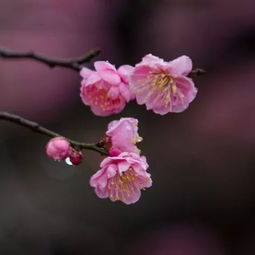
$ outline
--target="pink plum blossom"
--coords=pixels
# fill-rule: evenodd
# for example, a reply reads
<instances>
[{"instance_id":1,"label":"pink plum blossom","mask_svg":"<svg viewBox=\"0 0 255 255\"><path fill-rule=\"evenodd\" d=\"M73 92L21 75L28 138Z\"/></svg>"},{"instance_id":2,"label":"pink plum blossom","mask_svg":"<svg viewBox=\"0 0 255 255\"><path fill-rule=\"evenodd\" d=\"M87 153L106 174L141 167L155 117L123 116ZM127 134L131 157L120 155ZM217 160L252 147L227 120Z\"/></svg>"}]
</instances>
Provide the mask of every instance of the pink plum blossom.
<instances>
[{"instance_id":1,"label":"pink plum blossom","mask_svg":"<svg viewBox=\"0 0 255 255\"><path fill-rule=\"evenodd\" d=\"M61 137L57 137L52 139L47 143L46 148L46 152L47 156L55 160L61 160L66 158L67 156L68 158L69 152L71 147L70 144L65 138Z\"/></svg>"},{"instance_id":2,"label":"pink plum blossom","mask_svg":"<svg viewBox=\"0 0 255 255\"><path fill-rule=\"evenodd\" d=\"M137 104L145 104L147 109L148 110L152 110L156 113L163 115L169 112L180 112L184 111L195 97L197 93L197 90L192 80L187 76L192 70L192 60L187 56L182 56L169 62L166 62L162 59L152 55L153 54L148 54L143 58L141 62L136 65L132 74L130 77L130 86L136 95Z\"/></svg>"},{"instance_id":3,"label":"pink plum blossom","mask_svg":"<svg viewBox=\"0 0 255 255\"><path fill-rule=\"evenodd\" d=\"M96 72L84 67L80 73L83 78L82 82L81 91L80 95L84 104L90 106L92 111L95 115L102 116L107 116L121 112L124 108L127 102L134 99L134 94L130 89L128 83L128 79L130 74L133 70L133 66L125 65L121 66L118 70L111 64L105 61L98 61L94 63Z\"/></svg>"},{"instance_id":4,"label":"pink plum blossom","mask_svg":"<svg viewBox=\"0 0 255 255\"><path fill-rule=\"evenodd\" d=\"M139 156L137 153L123 152L117 156L113 157L108 157L103 160L100 165L101 169L92 176L90 180L90 185L94 188L96 193L98 197L103 198L109 197L110 201L115 201L120 200L126 204L130 204L134 203L138 201L141 195L141 189L147 188L152 185L152 181L150 175L147 171L148 165L144 156Z\"/></svg>"},{"instance_id":5,"label":"pink plum blossom","mask_svg":"<svg viewBox=\"0 0 255 255\"><path fill-rule=\"evenodd\" d=\"M138 153L140 152L138 148L136 147L136 143L142 141L142 138L139 136L138 131L138 120L134 118L122 118L119 120L115 120L109 123L107 133L106 131L106 136L110 138L111 149L117 149L121 151L122 152L133 152Z\"/></svg>"}]
</instances>

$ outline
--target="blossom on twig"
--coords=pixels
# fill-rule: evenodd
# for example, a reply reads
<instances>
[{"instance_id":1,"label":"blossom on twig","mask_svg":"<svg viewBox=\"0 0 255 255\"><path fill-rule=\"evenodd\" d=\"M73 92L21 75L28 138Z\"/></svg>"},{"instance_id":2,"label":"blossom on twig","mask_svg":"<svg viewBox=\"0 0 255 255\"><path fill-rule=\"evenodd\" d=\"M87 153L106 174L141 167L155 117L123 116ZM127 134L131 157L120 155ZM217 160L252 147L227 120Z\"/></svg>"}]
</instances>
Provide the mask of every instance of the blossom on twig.
<instances>
[{"instance_id":1,"label":"blossom on twig","mask_svg":"<svg viewBox=\"0 0 255 255\"><path fill-rule=\"evenodd\" d=\"M132 72L133 68L127 65L122 66L117 70L113 65L108 62L104 61L98 61L94 63L96 71L93 71L85 67L81 71L80 73L83 78L82 82L81 91L80 95L84 104L90 106L93 113L98 116L107 116L121 112L124 108L127 102L134 98L134 95L130 89L127 82L127 76Z\"/></svg>"},{"instance_id":2,"label":"blossom on twig","mask_svg":"<svg viewBox=\"0 0 255 255\"><path fill-rule=\"evenodd\" d=\"M186 76L192 71L192 62L190 58L186 56L182 56L170 62L166 62L162 59L152 55L153 54L148 54L143 58L141 62L136 65L132 74L130 77L130 86L136 95L137 104L145 104L147 109L148 110L152 110L156 113L163 115L169 112L181 112L186 109L191 101L193 101L197 93L197 91L191 78Z\"/></svg>"},{"instance_id":3,"label":"blossom on twig","mask_svg":"<svg viewBox=\"0 0 255 255\"><path fill-rule=\"evenodd\" d=\"M114 157L108 157L103 160L100 165L101 169L92 176L90 180L90 185L95 188L96 194L101 198L105 198L109 197L110 201L115 201L120 200L126 204L130 204L134 203L138 201L141 195L141 190L149 187L152 185L152 181L150 175L147 171L148 165L145 157L134 153L124 152L119 155Z\"/></svg>"}]
</instances>

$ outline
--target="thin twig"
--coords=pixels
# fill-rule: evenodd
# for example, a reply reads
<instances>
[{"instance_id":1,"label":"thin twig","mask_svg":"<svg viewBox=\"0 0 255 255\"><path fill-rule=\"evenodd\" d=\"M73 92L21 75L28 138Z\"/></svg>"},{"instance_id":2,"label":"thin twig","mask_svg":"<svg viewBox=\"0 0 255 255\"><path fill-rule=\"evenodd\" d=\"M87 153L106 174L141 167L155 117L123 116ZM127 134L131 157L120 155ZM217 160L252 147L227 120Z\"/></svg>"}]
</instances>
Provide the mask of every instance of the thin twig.
<instances>
[{"instance_id":1,"label":"thin twig","mask_svg":"<svg viewBox=\"0 0 255 255\"><path fill-rule=\"evenodd\" d=\"M188 77L189 76L191 78L192 78L202 75L206 74L206 71L205 70L200 68L197 68L193 70L189 73Z\"/></svg>"},{"instance_id":2,"label":"thin twig","mask_svg":"<svg viewBox=\"0 0 255 255\"><path fill-rule=\"evenodd\" d=\"M62 58L54 58L33 52L33 51L24 52L9 50L11 49L0 48L0 58L17 59L31 59L45 64L52 68L57 66L62 67L68 68L76 71L80 71L84 65L81 65L88 62L92 59L100 54L100 50L96 49L97 50L92 50L83 56L79 57L66 59ZM206 72L205 70L198 68L193 70L192 70L188 76L192 78L205 74Z\"/></svg>"},{"instance_id":3,"label":"thin twig","mask_svg":"<svg viewBox=\"0 0 255 255\"><path fill-rule=\"evenodd\" d=\"M100 51L101 50L92 50L83 56L75 58L64 59L62 58L54 58L39 54L32 51L24 52L15 51L7 49L1 48L0 49L0 58L19 59L31 59L45 64L52 68L57 66L72 69L76 71L80 71L82 68L82 64L88 62L93 58L99 55Z\"/></svg>"},{"instance_id":4,"label":"thin twig","mask_svg":"<svg viewBox=\"0 0 255 255\"><path fill-rule=\"evenodd\" d=\"M104 148L100 147L96 144L85 143L76 141L65 137L40 125L37 123L29 120L17 115L5 112L0 112L0 120L3 120L8 121L27 128L33 131L34 132L42 134L51 137L63 137L69 141L72 146L82 149L92 150L100 153L104 155L108 155L107 151Z\"/></svg>"}]
</instances>

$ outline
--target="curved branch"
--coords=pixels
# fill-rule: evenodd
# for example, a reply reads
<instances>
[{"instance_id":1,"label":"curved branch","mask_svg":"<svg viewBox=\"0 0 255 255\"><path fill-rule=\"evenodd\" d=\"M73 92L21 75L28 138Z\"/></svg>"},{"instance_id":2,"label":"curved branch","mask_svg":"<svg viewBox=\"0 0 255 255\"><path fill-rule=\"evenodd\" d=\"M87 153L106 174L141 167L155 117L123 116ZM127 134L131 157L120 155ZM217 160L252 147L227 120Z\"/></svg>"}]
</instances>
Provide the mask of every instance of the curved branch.
<instances>
[{"instance_id":1,"label":"curved branch","mask_svg":"<svg viewBox=\"0 0 255 255\"><path fill-rule=\"evenodd\" d=\"M15 51L7 49L0 48L0 58L19 59L31 59L45 64L52 68L57 66L72 69L76 71L80 71L82 68L82 64L88 62L93 58L99 55L100 54L100 50L92 50L83 56L75 58L64 59L62 58L54 58L32 52L33 51L23 52Z\"/></svg>"},{"instance_id":2,"label":"curved branch","mask_svg":"<svg viewBox=\"0 0 255 255\"><path fill-rule=\"evenodd\" d=\"M81 65L90 61L90 60L99 55L101 51L97 49L96 50L92 50L83 56L75 58L64 59L62 58L54 58L33 52L34 51L23 52L15 51L8 49L0 48L0 58L19 59L31 59L42 63L47 65L52 68L57 66L71 69L76 71L80 71L83 66ZM193 69L188 76L191 78L202 75L206 73L206 71L200 68L196 68L198 69Z\"/></svg>"},{"instance_id":3,"label":"curved branch","mask_svg":"<svg viewBox=\"0 0 255 255\"><path fill-rule=\"evenodd\" d=\"M70 142L70 144L81 149L83 149L92 150L100 153L104 155L108 155L107 151L104 148L100 147L96 144L85 143L76 141L65 137L40 125L37 123L29 120L17 115L5 112L0 112L0 120L3 120L8 121L27 128L33 131L34 132L49 136L50 137L63 137Z\"/></svg>"}]
</instances>

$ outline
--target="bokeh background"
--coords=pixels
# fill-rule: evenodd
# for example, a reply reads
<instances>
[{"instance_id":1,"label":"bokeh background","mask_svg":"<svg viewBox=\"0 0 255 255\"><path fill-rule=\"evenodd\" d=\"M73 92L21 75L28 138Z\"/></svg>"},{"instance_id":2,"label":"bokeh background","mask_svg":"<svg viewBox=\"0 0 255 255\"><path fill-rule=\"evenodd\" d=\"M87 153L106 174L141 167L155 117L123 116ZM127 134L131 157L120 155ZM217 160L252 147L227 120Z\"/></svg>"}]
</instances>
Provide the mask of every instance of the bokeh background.
<instances>
[{"instance_id":1,"label":"bokeh background","mask_svg":"<svg viewBox=\"0 0 255 255\"><path fill-rule=\"evenodd\" d=\"M208 71L207 75L194 79L199 91L196 99L185 112L179 114L157 115L131 102L121 114L105 118L94 116L79 98L80 76L74 71L60 68L50 69L42 64L29 61L0 60L0 110L15 113L36 121L51 129L78 140L90 142L97 142L104 134L108 122L125 115L139 118L140 135L145 139L139 146L148 159L153 180L153 187L144 192L139 202L130 206L97 198L88 182L91 175L97 170L102 157L93 152L85 152L84 163L76 168L52 161L45 156L44 151L47 138L6 122L0 122L0 254L15 255L76 255L91 254L210 255L255 254L255 156L255 96L255 4L253 0L83 0L0 0L0 46L18 50L31 50L55 57L71 57L78 56L96 47L102 49L102 54L94 60L108 60L118 66L125 63L136 64L148 52L169 60L184 54L190 56L194 62L194 67L201 67Z\"/></svg>"}]
</instances>

